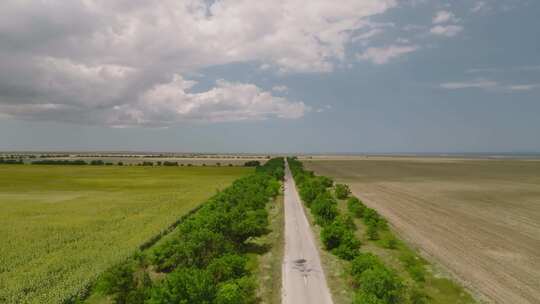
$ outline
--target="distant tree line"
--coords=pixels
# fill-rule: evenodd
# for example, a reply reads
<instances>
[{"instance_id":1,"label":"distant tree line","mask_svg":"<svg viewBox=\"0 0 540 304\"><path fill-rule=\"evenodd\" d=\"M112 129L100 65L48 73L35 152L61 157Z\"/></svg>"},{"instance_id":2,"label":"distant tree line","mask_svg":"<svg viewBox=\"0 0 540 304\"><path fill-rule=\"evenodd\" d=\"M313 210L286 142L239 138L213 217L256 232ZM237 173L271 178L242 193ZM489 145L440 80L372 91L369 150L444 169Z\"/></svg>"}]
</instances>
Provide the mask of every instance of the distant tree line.
<instances>
[{"instance_id":1,"label":"distant tree line","mask_svg":"<svg viewBox=\"0 0 540 304\"><path fill-rule=\"evenodd\" d=\"M248 161L244 163L244 166L247 167L259 167L261 165L260 161L252 160L254 161Z\"/></svg>"},{"instance_id":2,"label":"distant tree line","mask_svg":"<svg viewBox=\"0 0 540 304\"><path fill-rule=\"evenodd\" d=\"M32 161L31 164L36 165L88 165L87 161L81 160L56 160L46 159L44 160L40 160Z\"/></svg>"},{"instance_id":3,"label":"distant tree line","mask_svg":"<svg viewBox=\"0 0 540 304\"><path fill-rule=\"evenodd\" d=\"M87 161L79 159L41 159L39 160L35 160L29 163L37 165L81 165L104 166L110 166L115 165L122 166L127 165L121 161L115 163L102 160L93 160ZM129 165L146 166L162 166L173 167L186 166L191 167L195 165L191 163L186 164L175 161L145 161L138 163ZM12 159L0 158L0 164L5 163L13 164L16 163L23 163L22 159ZM249 167L261 167L260 161L249 161L244 164L244 166ZM223 165L220 161L213 164L218 167ZM199 165L202 166L207 166L206 162ZM231 167L234 165L229 162L228 166Z\"/></svg>"},{"instance_id":4,"label":"distant tree line","mask_svg":"<svg viewBox=\"0 0 540 304\"><path fill-rule=\"evenodd\" d=\"M22 158L16 159L11 158L7 159L2 157L0 157L0 164L24 164L24 162Z\"/></svg>"}]
</instances>

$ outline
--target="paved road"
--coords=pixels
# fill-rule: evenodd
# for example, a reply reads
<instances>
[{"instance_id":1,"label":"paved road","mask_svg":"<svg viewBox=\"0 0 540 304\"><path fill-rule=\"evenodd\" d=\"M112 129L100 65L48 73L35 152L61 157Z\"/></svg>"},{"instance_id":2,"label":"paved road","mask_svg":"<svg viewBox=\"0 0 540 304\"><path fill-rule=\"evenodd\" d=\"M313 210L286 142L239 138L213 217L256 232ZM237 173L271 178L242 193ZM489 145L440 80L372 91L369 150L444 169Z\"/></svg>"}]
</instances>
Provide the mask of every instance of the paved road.
<instances>
[{"instance_id":1,"label":"paved road","mask_svg":"<svg viewBox=\"0 0 540 304\"><path fill-rule=\"evenodd\" d=\"M285 182L285 195L284 199L285 209L285 250L282 273L283 278L282 299L282 304L333 304L331 296L320 261L319 253L310 226L303 209L295 184L288 166L286 163Z\"/></svg>"}]
</instances>

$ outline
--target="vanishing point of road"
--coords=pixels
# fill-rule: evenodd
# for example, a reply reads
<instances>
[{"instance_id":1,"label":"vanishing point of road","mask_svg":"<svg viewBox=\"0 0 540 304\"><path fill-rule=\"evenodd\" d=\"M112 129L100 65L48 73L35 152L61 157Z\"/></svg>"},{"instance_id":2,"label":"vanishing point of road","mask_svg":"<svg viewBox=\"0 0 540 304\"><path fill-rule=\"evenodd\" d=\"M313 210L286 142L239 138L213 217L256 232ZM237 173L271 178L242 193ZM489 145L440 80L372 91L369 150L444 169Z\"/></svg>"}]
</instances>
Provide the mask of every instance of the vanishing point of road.
<instances>
[{"instance_id":1,"label":"vanishing point of road","mask_svg":"<svg viewBox=\"0 0 540 304\"><path fill-rule=\"evenodd\" d=\"M285 229L285 248L284 259L282 267L282 304L333 304L331 296L321 264L318 250L308 221L305 214L292 176L288 164L286 162L285 177L285 193L284 197Z\"/></svg>"}]
</instances>

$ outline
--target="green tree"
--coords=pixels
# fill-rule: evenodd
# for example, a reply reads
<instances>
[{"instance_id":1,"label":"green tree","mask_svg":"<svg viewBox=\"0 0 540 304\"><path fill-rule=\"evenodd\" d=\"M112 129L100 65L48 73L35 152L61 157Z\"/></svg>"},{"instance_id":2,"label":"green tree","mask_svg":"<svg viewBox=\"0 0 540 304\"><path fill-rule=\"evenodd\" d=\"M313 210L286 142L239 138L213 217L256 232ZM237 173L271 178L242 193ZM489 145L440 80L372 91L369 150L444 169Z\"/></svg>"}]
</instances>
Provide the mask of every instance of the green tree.
<instances>
[{"instance_id":1,"label":"green tree","mask_svg":"<svg viewBox=\"0 0 540 304\"><path fill-rule=\"evenodd\" d=\"M217 293L215 304L252 304L256 303L256 293L257 287L254 281L249 277L242 277L242 278L230 281L225 283L221 285Z\"/></svg>"},{"instance_id":2,"label":"green tree","mask_svg":"<svg viewBox=\"0 0 540 304\"><path fill-rule=\"evenodd\" d=\"M245 257L233 254L228 254L213 260L208 266L207 270L213 278L215 283L217 283L239 278L247 274L246 264L247 260Z\"/></svg>"},{"instance_id":3,"label":"green tree","mask_svg":"<svg viewBox=\"0 0 540 304\"><path fill-rule=\"evenodd\" d=\"M375 267L364 271L359 277L360 288L364 293L371 294L384 301L384 303L393 304L399 303L403 300L404 286L398 276L392 271L386 268L380 267Z\"/></svg>"},{"instance_id":4,"label":"green tree","mask_svg":"<svg viewBox=\"0 0 540 304\"><path fill-rule=\"evenodd\" d=\"M191 268L181 268L168 275L166 279L152 289L151 296L148 302L150 304L167 304L172 303L189 304L193 303L204 304L209 304L213 303L217 292L216 287L210 274L203 270Z\"/></svg>"},{"instance_id":5,"label":"green tree","mask_svg":"<svg viewBox=\"0 0 540 304\"><path fill-rule=\"evenodd\" d=\"M379 234L377 224L374 222L369 222L367 225L367 229L366 234L369 240L378 240L379 238Z\"/></svg>"},{"instance_id":6,"label":"green tree","mask_svg":"<svg viewBox=\"0 0 540 304\"><path fill-rule=\"evenodd\" d=\"M336 184L334 189L336 197L339 199L346 199L351 193L350 189L349 189L348 185L342 184Z\"/></svg>"},{"instance_id":7,"label":"green tree","mask_svg":"<svg viewBox=\"0 0 540 304\"><path fill-rule=\"evenodd\" d=\"M360 280L360 276L364 271L378 267L383 267L383 265L379 258L371 253L361 253L351 262L351 274L356 282L358 284Z\"/></svg>"},{"instance_id":8,"label":"green tree","mask_svg":"<svg viewBox=\"0 0 540 304\"><path fill-rule=\"evenodd\" d=\"M329 192L327 190L321 194L317 196L317 197L312 203L311 207L311 211L315 218L318 224L322 226L328 225L330 223L336 218L339 213L337 209L337 203Z\"/></svg>"},{"instance_id":9,"label":"green tree","mask_svg":"<svg viewBox=\"0 0 540 304\"><path fill-rule=\"evenodd\" d=\"M347 206L349 213L353 216L357 218L362 218L364 213L364 211L366 208L364 204L357 198L353 196L354 197L350 197L347 201Z\"/></svg>"},{"instance_id":10,"label":"green tree","mask_svg":"<svg viewBox=\"0 0 540 304\"><path fill-rule=\"evenodd\" d=\"M353 301L353 304L387 304L384 301L378 298L374 294L366 293L361 290L356 293L356 294Z\"/></svg>"}]
</instances>

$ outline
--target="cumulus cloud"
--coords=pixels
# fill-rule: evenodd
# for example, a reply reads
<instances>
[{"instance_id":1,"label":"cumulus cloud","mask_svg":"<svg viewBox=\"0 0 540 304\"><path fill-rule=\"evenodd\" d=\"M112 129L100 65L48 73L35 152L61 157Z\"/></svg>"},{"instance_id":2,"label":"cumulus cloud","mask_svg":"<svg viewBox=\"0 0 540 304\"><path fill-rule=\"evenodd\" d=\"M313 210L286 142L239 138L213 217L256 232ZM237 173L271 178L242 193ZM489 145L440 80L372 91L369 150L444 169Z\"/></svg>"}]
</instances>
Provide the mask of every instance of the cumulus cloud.
<instances>
[{"instance_id":1,"label":"cumulus cloud","mask_svg":"<svg viewBox=\"0 0 540 304\"><path fill-rule=\"evenodd\" d=\"M238 83L233 83L223 80L219 80L216 87L200 93L191 93L190 90L197 82L183 79L180 75L174 75L172 81L157 85L145 92L137 103L114 107L114 113L108 117L108 123L114 126L147 125L151 126L157 122L161 125L172 124L179 121L210 122L223 122L253 120L263 120L271 117L275 117L292 119L302 117L309 109L303 102L291 102L284 98L273 96L270 92L264 91L252 84Z\"/></svg>"},{"instance_id":2,"label":"cumulus cloud","mask_svg":"<svg viewBox=\"0 0 540 304\"><path fill-rule=\"evenodd\" d=\"M46 118L55 113L70 113L62 119L69 122L75 122L80 119L87 123L102 123L115 127L141 126L158 127L168 126L180 122L224 122L254 120L262 120L274 117L289 119L301 118L310 108L302 102L294 102L281 97L277 97L253 84L235 83L219 80L214 88L207 91L194 93L190 91L197 82L190 80L185 80L181 75L174 75L170 82L158 84L142 93L135 102L121 104L103 108L60 104L22 104L0 105L0 111L8 114L21 116L28 119L39 118Z\"/></svg>"},{"instance_id":3,"label":"cumulus cloud","mask_svg":"<svg viewBox=\"0 0 540 304\"><path fill-rule=\"evenodd\" d=\"M362 53L357 55L358 60L368 60L376 64L386 64L391 60L395 58L399 57L405 54L413 52L420 48L415 45L389 45L389 46L377 48L373 47L369 48Z\"/></svg>"},{"instance_id":4,"label":"cumulus cloud","mask_svg":"<svg viewBox=\"0 0 540 304\"><path fill-rule=\"evenodd\" d=\"M453 13L445 10L441 10L443 11L438 11L432 20L433 24L441 24L451 22L457 22L458 20Z\"/></svg>"},{"instance_id":5,"label":"cumulus cloud","mask_svg":"<svg viewBox=\"0 0 540 304\"><path fill-rule=\"evenodd\" d=\"M476 1L478 2L474 3L473 7L471 8L471 12L477 13L480 12L487 10L488 10L488 7L486 2L484 1Z\"/></svg>"},{"instance_id":6,"label":"cumulus cloud","mask_svg":"<svg viewBox=\"0 0 540 304\"><path fill-rule=\"evenodd\" d=\"M149 94L174 77L191 74L210 66L241 62L255 62L267 72L298 73L329 72L346 57L345 47L357 33L370 28L367 18L384 12L397 5L397 0L344 0L339 3L323 0L310 1L308 10L304 1L298 0L259 1L233 0L212 1L200 0L127 1L121 0L25 1L5 0L0 3L0 9L3 13L0 25L0 112L18 118L61 120L99 124L160 124L160 119L170 124L174 120L187 120L222 121L257 119L273 116L293 119L302 115L301 104L276 97L252 84L241 84L222 81L202 95L189 93L189 87L182 88L184 94L168 96L166 103L149 100ZM157 113L157 111L181 111L184 103L197 110L184 115ZM220 99L225 95L241 100L231 109L223 110L224 105L233 106L230 98ZM183 80L183 85L189 85L189 80ZM246 107L244 112L234 107ZM283 109L295 115L285 115Z\"/></svg>"},{"instance_id":7,"label":"cumulus cloud","mask_svg":"<svg viewBox=\"0 0 540 304\"><path fill-rule=\"evenodd\" d=\"M435 35L445 36L448 37L452 37L456 35L462 31L463 27L459 25L437 25L430 29L430 32Z\"/></svg>"},{"instance_id":8,"label":"cumulus cloud","mask_svg":"<svg viewBox=\"0 0 540 304\"><path fill-rule=\"evenodd\" d=\"M446 10L437 11L431 22L435 25L429 30L431 34L442 36L451 37L455 36L463 30L463 26L457 24L461 21L451 12Z\"/></svg>"}]
</instances>

